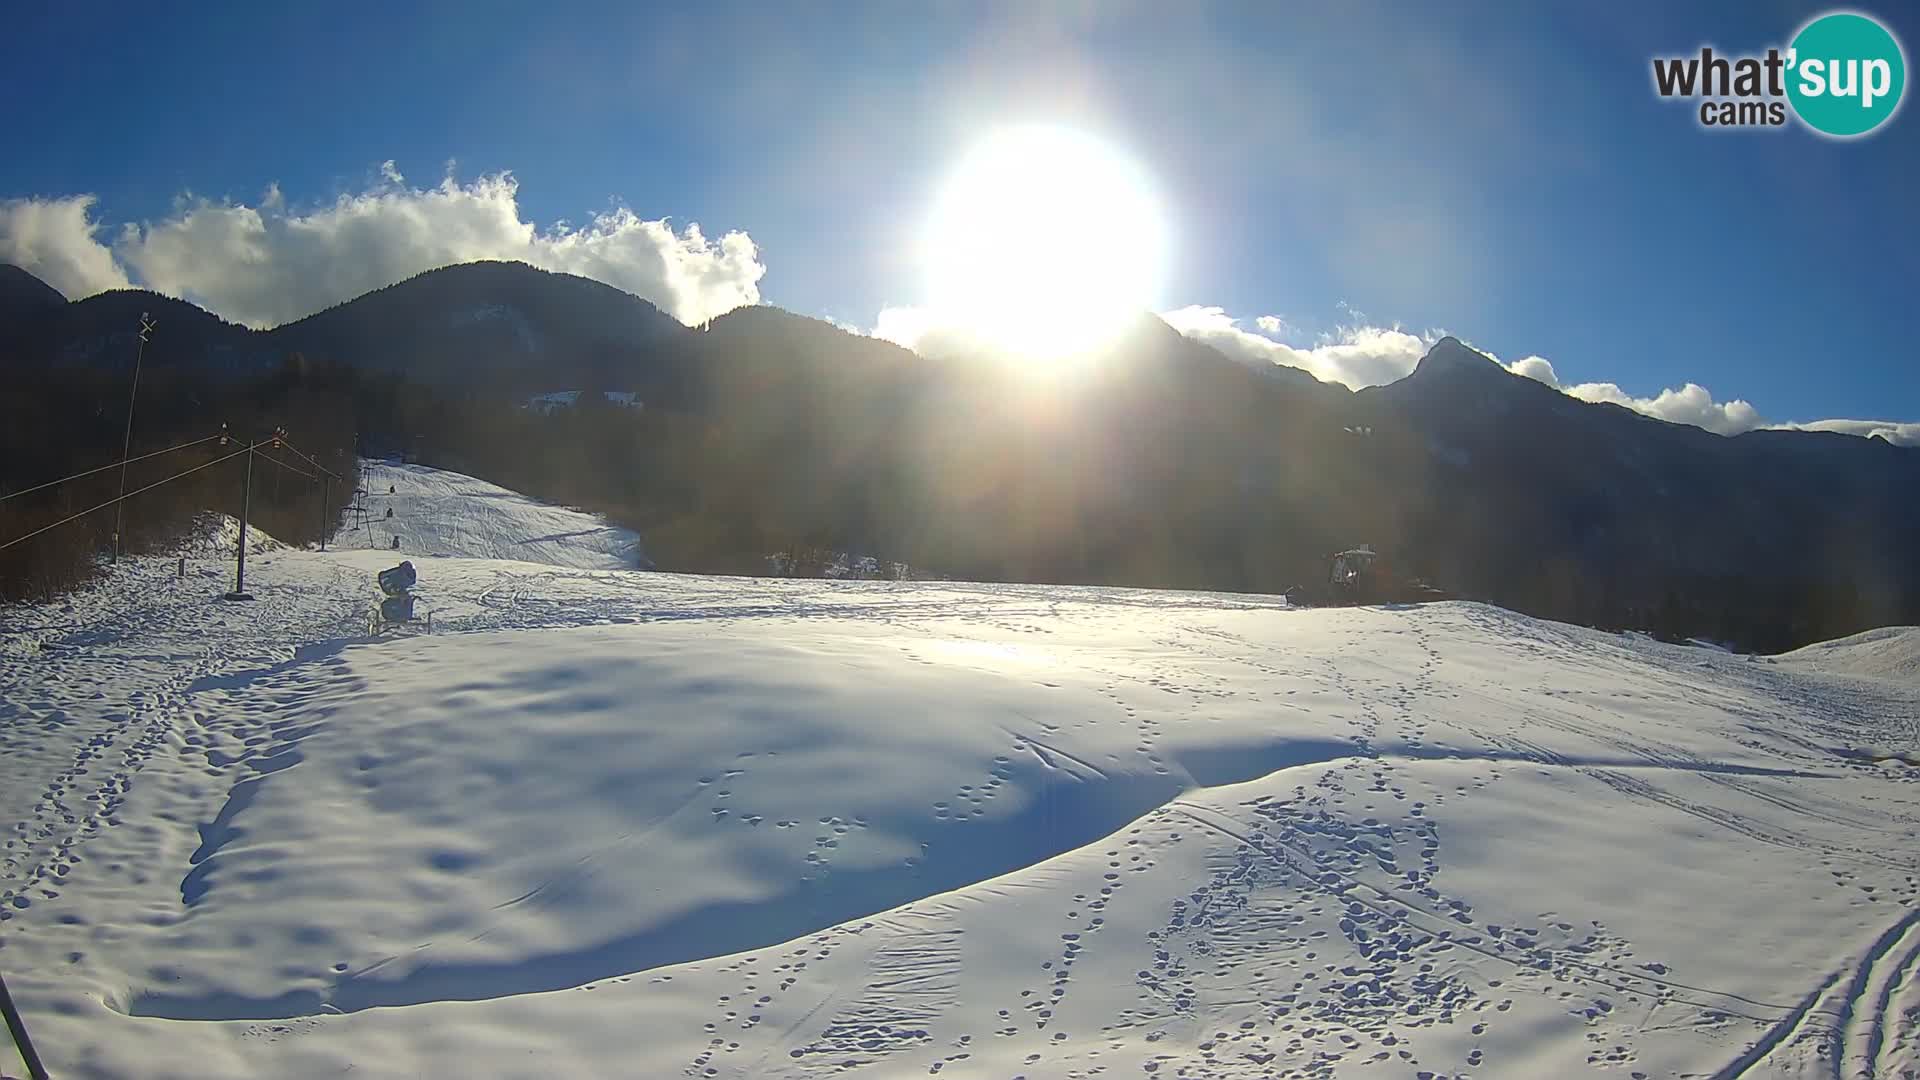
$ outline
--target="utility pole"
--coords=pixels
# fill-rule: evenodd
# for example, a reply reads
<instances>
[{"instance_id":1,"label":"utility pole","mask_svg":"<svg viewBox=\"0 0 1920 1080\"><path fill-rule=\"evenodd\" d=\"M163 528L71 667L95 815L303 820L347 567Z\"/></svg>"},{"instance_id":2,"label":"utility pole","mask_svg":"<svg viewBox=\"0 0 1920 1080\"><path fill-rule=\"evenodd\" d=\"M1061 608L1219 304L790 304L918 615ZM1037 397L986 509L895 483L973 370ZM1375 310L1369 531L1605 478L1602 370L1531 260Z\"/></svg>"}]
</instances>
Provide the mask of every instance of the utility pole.
<instances>
[{"instance_id":1,"label":"utility pole","mask_svg":"<svg viewBox=\"0 0 1920 1080\"><path fill-rule=\"evenodd\" d=\"M28 1037L23 1020L5 986L4 979L0 979L0 1015L4 1015L5 1024L32 1080L47 1080L48 1074Z\"/></svg>"},{"instance_id":2,"label":"utility pole","mask_svg":"<svg viewBox=\"0 0 1920 1080\"><path fill-rule=\"evenodd\" d=\"M251 476L255 445L251 442L247 448L242 510L239 528L239 541L237 545L236 582L234 590L226 594L225 599L235 601L253 600L245 591L245 568L246 544L250 506Z\"/></svg>"},{"instance_id":3,"label":"utility pole","mask_svg":"<svg viewBox=\"0 0 1920 1080\"><path fill-rule=\"evenodd\" d=\"M144 311L140 317L136 362L123 441L122 467L120 474L120 499L116 504L116 523L113 535L113 562L117 563L121 551L127 460L130 454L130 437L145 345L155 324Z\"/></svg>"},{"instance_id":4,"label":"utility pole","mask_svg":"<svg viewBox=\"0 0 1920 1080\"><path fill-rule=\"evenodd\" d=\"M330 505L330 487L333 477L329 474L322 479L322 495L320 521L319 550L323 552L326 550L328 506Z\"/></svg>"}]
</instances>

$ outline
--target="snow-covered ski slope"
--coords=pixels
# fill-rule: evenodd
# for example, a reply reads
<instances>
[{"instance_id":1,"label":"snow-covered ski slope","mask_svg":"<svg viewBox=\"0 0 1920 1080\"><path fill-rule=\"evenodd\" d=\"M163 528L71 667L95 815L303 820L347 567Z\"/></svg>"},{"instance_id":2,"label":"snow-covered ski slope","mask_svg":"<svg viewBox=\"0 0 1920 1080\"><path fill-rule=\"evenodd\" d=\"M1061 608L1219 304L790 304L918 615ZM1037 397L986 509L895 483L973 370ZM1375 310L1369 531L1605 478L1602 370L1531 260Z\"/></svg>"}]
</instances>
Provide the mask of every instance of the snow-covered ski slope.
<instances>
[{"instance_id":1,"label":"snow-covered ski slope","mask_svg":"<svg viewBox=\"0 0 1920 1080\"><path fill-rule=\"evenodd\" d=\"M392 550L392 541L398 537L400 557L411 559L422 555L517 560L584 569L632 569L646 565L639 536L592 514L546 504L471 476L417 465L370 463L367 470L364 524L350 511L336 542L340 547Z\"/></svg>"},{"instance_id":2,"label":"snow-covered ski slope","mask_svg":"<svg viewBox=\"0 0 1920 1080\"><path fill-rule=\"evenodd\" d=\"M1895 679L1910 683L1920 681L1920 627L1892 627L1873 630L1806 647L1784 655L1782 660L1808 670L1834 674L1866 675Z\"/></svg>"},{"instance_id":3,"label":"snow-covered ski slope","mask_svg":"<svg viewBox=\"0 0 1920 1080\"><path fill-rule=\"evenodd\" d=\"M1276 598L1076 588L704 578L409 553L436 613L433 636L362 638L372 578L391 552L268 550L248 560L252 605L215 601L232 568L215 554L125 562L106 585L56 605L0 611L0 964L56 1077L1167 1077L1903 1077L1920 1067L1920 684L1891 657L1920 648L1912 628L1770 661L1545 623L1480 605L1289 611Z\"/></svg>"}]
</instances>

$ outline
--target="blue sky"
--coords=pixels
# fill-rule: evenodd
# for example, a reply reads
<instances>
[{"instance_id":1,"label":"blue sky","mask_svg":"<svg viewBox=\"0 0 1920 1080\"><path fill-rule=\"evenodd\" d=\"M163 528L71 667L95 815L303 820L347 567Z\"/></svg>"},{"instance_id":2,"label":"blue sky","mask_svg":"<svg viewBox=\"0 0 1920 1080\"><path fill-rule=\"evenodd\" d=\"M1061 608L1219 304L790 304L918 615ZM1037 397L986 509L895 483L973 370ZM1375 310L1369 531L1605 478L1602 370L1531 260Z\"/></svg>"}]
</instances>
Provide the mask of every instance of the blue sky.
<instances>
[{"instance_id":1,"label":"blue sky","mask_svg":"<svg viewBox=\"0 0 1920 1080\"><path fill-rule=\"evenodd\" d=\"M1542 355L1564 383L1612 382L1636 398L1694 381L1721 400L1744 398L1769 420L1920 419L1920 370L1908 321L1920 270L1920 122L1910 107L1867 140L1828 142L1801 129L1705 132L1688 105L1654 97L1650 57L1781 45L1822 4L1350 5L1330 14L1282 5L880 3L868 5L479 4L50 7L33 14L0 82L10 108L0 200L97 195L87 212L107 244L122 226L178 215L183 196L258 206L271 183L295 211L371 190L389 159L412 188L510 171L520 219L542 229L625 205L640 218L701 223L708 239L743 230L757 247L764 301L867 328L883 307L921 303L912 243L940 179L979 132L1008 121L1063 122L1095 133L1137 160L1154 179L1174 234L1162 308L1218 307L1252 331L1256 315L1283 316L1298 347L1349 324L1453 331L1507 360ZM1867 8L1914 49L1920 18L1890 5ZM128 264L132 282L165 285L165 263Z\"/></svg>"}]
</instances>

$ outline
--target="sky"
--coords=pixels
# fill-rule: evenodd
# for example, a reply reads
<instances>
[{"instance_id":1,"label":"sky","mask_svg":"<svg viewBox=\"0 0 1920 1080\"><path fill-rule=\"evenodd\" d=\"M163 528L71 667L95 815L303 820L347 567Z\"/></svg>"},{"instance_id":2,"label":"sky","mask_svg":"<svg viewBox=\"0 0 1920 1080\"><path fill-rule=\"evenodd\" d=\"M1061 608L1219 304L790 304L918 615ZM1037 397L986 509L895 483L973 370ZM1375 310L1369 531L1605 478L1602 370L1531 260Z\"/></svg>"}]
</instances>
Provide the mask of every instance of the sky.
<instances>
[{"instance_id":1,"label":"sky","mask_svg":"<svg viewBox=\"0 0 1920 1080\"><path fill-rule=\"evenodd\" d=\"M49 6L8 16L17 32L0 87L11 108L0 130L0 260L22 264L72 297L129 283L187 297L237 322L275 325L447 261L516 257L626 287L692 324L743 303L766 302L915 345L927 301L922 237L943 180L983 134L1010 124L1050 124L1085 133L1139 166L1165 218L1166 257L1149 304L1180 330L1251 362L1287 362L1355 387L1403 376L1435 337L1452 332L1518 370L1576 394L1731 433L1764 424L1848 420L1920 445L1920 367L1909 317L1920 273L1920 117L1908 107L1866 139L1831 141L1800 127L1704 130L1691 105L1654 94L1651 58L1780 47L1825 5L1786 3L1539 5L1129 3L514 4L477 0L459 4ZM1006 265L1087 271L1042 223L1007 243ZM1920 42L1920 11L1863 6L1906 43Z\"/></svg>"}]
</instances>

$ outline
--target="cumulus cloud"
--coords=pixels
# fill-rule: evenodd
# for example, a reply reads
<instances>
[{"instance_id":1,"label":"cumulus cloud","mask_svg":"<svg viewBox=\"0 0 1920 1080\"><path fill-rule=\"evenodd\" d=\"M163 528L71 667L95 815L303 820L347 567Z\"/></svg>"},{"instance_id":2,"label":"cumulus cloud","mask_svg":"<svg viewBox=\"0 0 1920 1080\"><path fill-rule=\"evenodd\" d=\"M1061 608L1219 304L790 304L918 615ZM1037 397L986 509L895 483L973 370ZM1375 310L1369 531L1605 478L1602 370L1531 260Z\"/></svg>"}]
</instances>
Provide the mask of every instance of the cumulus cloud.
<instances>
[{"instance_id":1,"label":"cumulus cloud","mask_svg":"<svg viewBox=\"0 0 1920 1080\"><path fill-rule=\"evenodd\" d=\"M1666 388L1654 397L1638 397L1628 393L1615 383L1599 382L1564 385L1548 360L1538 356L1530 356L1506 365L1510 371L1541 382L1580 400L1613 403L1662 420L1695 426L1724 435L1732 435L1764 426L1764 420L1754 406L1741 398L1719 403L1704 386L1689 382L1678 388Z\"/></svg>"},{"instance_id":2,"label":"cumulus cloud","mask_svg":"<svg viewBox=\"0 0 1920 1080\"><path fill-rule=\"evenodd\" d=\"M872 337L891 342L933 360L974 360L1007 355L1005 347L988 334L958 323L929 308L905 305L884 307L879 313L871 331L861 331Z\"/></svg>"},{"instance_id":3,"label":"cumulus cloud","mask_svg":"<svg viewBox=\"0 0 1920 1080\"><path fill-rule=\"evenodd\" d=\"M126 274L96 237L102 226L91 218L96 196L84 194L58 198L21 198L0 200L0 263L9 263L23 268L68 297L77 298L129 285Z\"/></svg>"},{"instance_id":4,"label":"cumulus cloud","mask_svg":"<svg viewBox=\"0 0 1920 1080\"><path fill-rule=\"evenodd\" d=\"M1592 402L1611 402L1660 419L1697 426L1728 436L1759 428L1834 432L1866 438L1878 436L1898 446L1920 446L1920 422L1836 419L1768 424L1754 406L1740 398L1717 403L1707 389L1691 381L1679 388L1670 388L1653 397L1635 397L1614 383L1604 382L1563 385L1549 361L1534 355L1506 365L1512 372L1537 380L1579 399Z\"/></svg>"},{"instance_id":5,"label":"cumulus cloud","mask_svg":"<svg viewBox=\"0 0 1920 1080\"><path fill-rule=\"evenodd\" d=\"M910 306L891 306L882 309L869 336L888 341L911 350L919 347L923 339L934 330L933 320L926 310Z\"/></svg>"},{"instance_id":6,"label":"cumulus cloud","mask_svg":"<svg viewBox=\"0 0 1920 1080\"><path fill-rule=\"evenodd\" d=\"M1390 382L1409 374L1441 333L1411 334L1401 329L1361 325L1344 327L1309 348L1296 347L1270 338L1293 329L1277 316L1260 316L1254 323L1263 333L1250 332L1221 308L1196 305L1164 313L1161 317L1180 332L1246 363L1274 363L1299 368L1327 381L1338 382L1353 389ZM1530 378L1583 401L1613 403L1661 420L1695 426L1727 436L1759 428L1838 432L1863 437L1879 436L1899 446L1920 446L1920 423L1838 419L1769 424L1752 404L1739 398L1718 402L1706 388L1692 381L1650 397L1632 395L1613 382L1563 383L1549 360L1536 354L1502 365L1515 374ZM1343 305L1342 309L1351 317L1365 318Z\"/></svg>"},{"instance_id":7,"label":"cumulus cloud","mask_svg":"<svg viewBox=\"0 0 1920 1080\"><path fill-rule=\"evenodd\" d=\"M1245 328L1219 307L1192 305L1160 314L1162 319L1185 336L1210 345L1228 356L1250 364L1276 364L1303 369L1323 381L1337 382L1354 389L1391 382L1410 373L1438 335L1414 335L1401 329L1361 325L1342 327L1310 347L1297 347ZM1255 325L1274 334L1286 324L1275 316L1262 316Z\"/></svg>"},{"instance_id":8,"label":"cumulus cloud","mask_svg":"<svg viewBox=\"0 0 1920 1080\"><path fill-rule=\"evenodd\" d=\"M1680 388L1666 388L1652 398L1631 396L1614 383L1587 383L1561 388L1569 395L1588 402L1611 402L1662 420L1695 426L1724 435L1734 435L1762 425L1763 421L1757 410L1749 403L1740 399L1716 403L1708 389L1690 381Z\"/></svg>"},{"instance_id":9,"label":"cumulus cloud","mask_svg":"<svg viewBox=\"0 0 1920 1080\"><path fill-rule=\"evenodd\" d=\"M290 209L276 186L254 204L182 198L168 218L125 226L109 248L97 239L98 226L87 219L90 199L52 219L57 232L40 247L71 253L69 260L94 271L67 294L75 297L127 282L127 269L148 288L195 301L224 317L254 326L278 325L432 268L481 259L520 260L539 267L588 277L641 296L690 325L759 300L758 282L766 271L752 238L737 230L710 241L696 223L677 230L666 219L648 220L625 208L606 211L577 229L562 223L542 230L519 215L517 182L510 173L488 174L464 185L450 176L432 188L412 188L390 160L372 188L302 212ZM46 220L46 208L73 202L53 199L31 206L27 220ZM14 246L0 239L0 258Z\"/></svg>"},{"instance_id":10,"label":"cumulus cloud","mask_svg":"<svg viewBox=\"0 0 1920 1080\"><path fill-rule=\"evenodd\" d=\"M1560 382L1550 362L1544 358L1533 355L1507 365L1508 369L1514 373L1543 383L1556 389L1560 388Z\"/></svg>"},{"instance_id":11,"label":"cumulus cloud","mask_svg":"<svg viewBox=\"0 0 1920 1080\"><path fill-rule=\"evenodd\" d=\"M1280 364L1304 370L1323 380L1337 382L1354 389L1391 382L1409 374L1438 337L1437 333L1415 335L1400 329L1361 325L1344 327L1309 348L1298 348L1246 329L1219 307L1190 306L1162 315L1178 331L1246 362ZM1693 382L1650 398L1634 397L1612 382L1563 385L1547 358L1532 355L1505 365L1509 370L1590 402L1611 402L1663 420L1697 426L1723 434L1736 434L1764 424L1754 406L1743 400L1716 402L1706 389ZM1255 324L1267 328L1264 317Z\"/></svg>"},{"instance_id":12,"label":"cumulus cloud","mask_svg":"<svg viewBox=\"0 0 1920 1080\"><path fill-rule=\"evenodd\" d=\"M1787 430L1836 432L1866 438L1878 436L1897 446L1920 447L1920 422L1907 422L1839 419L1830 419L1805 422L1790 422L1767 426Z\"/></svg>"},{"instance_id":13,"label":"cumulus cloud","mask_svg":"<svg viewBox=\"0 0 1920 1080\"><path fill-rule=\"evenodd\" d=\"M504 171L461 184L450 175L433 188L411 187L391 160L371 188L304 211L293 208L274 185L253 205L182 197L168 217L126 225L106 241L93 194L0 200L0 261L21 266L72 299L136 283L202 304L224 317L254 326L278 325L432 268L479 259L509 259L587 277L642 296L689 325L758 301L765 268L752 238L737 230L711 241L696 223L677 229L666 219L647 219L624 207L598 214L580 228L561 223L542 229L520 217L517 180ZM1288 343L1301 332L1280 315L1258 315L1250 330L1220 307L1194 305L1161 314L1174 329L1247 364L1282 364L1355 389L1394 381L1410 373L1439 335L1371 325L1362 313L1341 307L1352 322L1306 346ZM1920 422L1838 419L1769 423L1745 400L1717 401L1707 389L1693 382L1643 398L1611 382L1564 384L1548 359L1533 354L1504 366L1583 401L1614 403L1654 417L1729 435L1764 427L1881 437L1899 446L1920 446ZM900 305L882 310L870 334L932 357L978 355L991 346L964 328L942 324L925 309Z\"/></svg>"}]
</instances>

